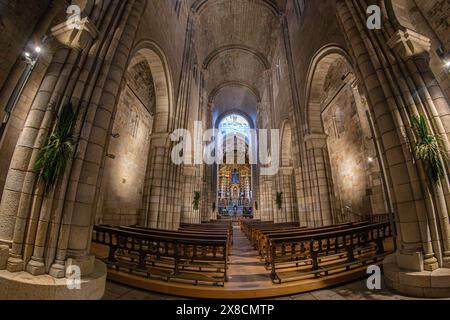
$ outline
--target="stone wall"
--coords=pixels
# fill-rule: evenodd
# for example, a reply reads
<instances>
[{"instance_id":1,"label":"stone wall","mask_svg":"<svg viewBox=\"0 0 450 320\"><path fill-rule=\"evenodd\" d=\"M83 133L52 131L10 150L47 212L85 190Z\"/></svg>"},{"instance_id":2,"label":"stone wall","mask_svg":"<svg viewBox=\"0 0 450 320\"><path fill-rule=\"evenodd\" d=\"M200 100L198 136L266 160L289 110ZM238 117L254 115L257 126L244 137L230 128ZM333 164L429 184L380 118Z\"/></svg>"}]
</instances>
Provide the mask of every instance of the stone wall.
<instances>
[{"instance_id":1,"label":"stone wall","mask_svg":"<svg viewBox=\"0 0 450 320\"><path fill-rule=\"evenodd\" d=\"M450 2L447 0L435 0L431 1L425 0L416 0L415 2L418 8L419 8L431 27L435 32L442 43L447 50L450 50L450 35L449 31L450 27L450 19L449 15L450 9Z\"/></svg>"},{"instance_id":2,"label":"stone wall","mask_svg":"<svg viewBox=\"0 0 450 320\"><path fill-rule=\"evenodd\" d=\"M120 97L111 134L120 136L111 138L110 145L107 152L110 157L106 160L104 175L102 199L103 204L101 214L97 216L97 223L103 223L113 225L133 225L138 223L142 209L143 190L148 158L153 119L148 110L154 110L155 98L154 94L155 90L150 70L145 61L138 64L129 71L126 76L126 85Z\"/></svg>"},{"instance_id":3,"label":"stone wall","mask_svg":"<svg viewBox=\"0 0 450 320\"><path fill-rule=\"evenodd\" d=\"M337 204L337 209L343 212L347 206L354 212L360 215L372 213L367 192L369 188L369 183L367 175L368 167L368 154L364 147L364 139L367 138L362 133L360 122L351 90L347 88L339 96L322 114L325 130L328 137L327 141L331 167Z\"/></svg>"}]
</instances>

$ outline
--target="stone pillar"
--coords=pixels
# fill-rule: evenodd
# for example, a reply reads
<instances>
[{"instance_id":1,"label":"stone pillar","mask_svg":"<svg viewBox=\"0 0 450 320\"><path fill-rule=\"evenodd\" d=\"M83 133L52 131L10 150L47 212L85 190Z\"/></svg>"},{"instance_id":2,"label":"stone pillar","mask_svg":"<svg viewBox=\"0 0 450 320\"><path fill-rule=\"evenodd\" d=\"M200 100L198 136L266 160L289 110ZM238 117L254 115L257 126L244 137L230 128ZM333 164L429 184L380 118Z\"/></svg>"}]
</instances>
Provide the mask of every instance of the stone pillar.
<instances>
[{"instance_id":1,"label":"stone pillar","mask_svg":"<svg viewBox=\"0 0 450 320\"><path fill-rule=\"evenodd\" d=\"M259 180L259 205L258 203L259 218L263 221L273 221L275 217L273 209L274 207L274 185L272 177L260 175Z\"/></svg>"},{"instance_id":2,"label":"stone pillar","mask_svg":"<svg viewBox=\"0 0 450 320\"><path fill-rule=\"evenodd\" d=\"M282 209L283 213L283 219L286 222L297 222L298 220L297 204L296 197L295 182L294 169L291 167L284 167L280 169L279 178L279 188L283 194L282 196L283 200L283 205Z\"/></svg>"},{"instance_id":3,"label":"stone pillar","mask_svg":"<svg viewBox=\"0 0 450 320\"><path fill-rule=\"evenodd\" d=\"M47 273L57 278L65 278L67 266L78 265L83 280L82 289L76 295L80 298L96 289L95 297L100 298L103 293L106 276L106 268L89 255L90 242L96 203L95 198L98 179L103 160L103 149L107 144L107 133L124 71L143 9L144 1L135 0L125 3L112 3L100 9L91 0L86 7L86 17L81 20L81 29L69 29L65 23L52 28L54 39L63 44L55 54L28 115L11 163L8 189L14 193L4 193L0 206L0 220L5 219L0 237L11 247L7 265L8 271L14 272L26 269L31 274L37 276ZM72 131L78 144L73 158L69 160L63 175L52 192L44 196L41 185L37 183L33 168L37 153L51 128L56 114L70 101L78 115ZM53 281L57 295L65 294L66 282L62 279ZM32 279L36 290L36 296L45 296L48 290L40 292L42 277L37 277ZM2 272L8 281L24 282L23 273L10 277L8 273ZM3 270L3 249L0 261ZM16 175L21 167L22 175ZM68 299L74 294L67 294Z\"/></svg>"},{"instance_id":4,"label":"stone pillar","mask_svg":"<svg viewBox=\"0 0 450 320\"><path fill-rule=\"evenodd\" d=\"M154 133L151 138L149 158L144 190L144 213L143 226L151 228L157 228L161 223L161 213L167 210L165 201L163 201L167 191L163 187L165 174L168 170L168 163L170 156L170 141L167 133L159 134Z\"/></svg>"},{"instance_id":5,"label":"stone pillar","mask_svg":"<svg viewBox=\"0 0 450 320\"><path fill-rule=\"evenodd\" d=\"M384 261L384 268L387 284L398 291L415 296L450 296L450 286L441 280L450 276L450 270L446 269L448 258L448 201L446 197L448 190L448 179L443 179L432 191L422 164L416 160L411 147L416 139L410 127L410 117L421 114L427 118L429 126L435 134L442 138L448 153L448 139L440 110L448 109L448 104L436 82L432 78L427 62L429 39L407 29L397 30L393 28L393 22L385 19L383 29L378 31L368 30L365 25L365 1L347 0L339 0L337 4L338 16L359 76L366 91L377 132L381 139L383 151L386 159L396 216L398 251Z\"/></svg>"},{"instance_id":6,"label":"stone pillar","mask_svg":"<svg viewBox=\"0 0 450 320\"><path fill-rule=\"evenodd\" d=\"M306 152L308 156L309 170L308 174L310 183L311 193L311 198L309 200L312 211L309 213L313 216L308 220L312 222L312 226L326 226L333 223L333 205L332 196L334 192L333 190L330 172L327 148L327 136L323 134L312 134L304 137L304 139L306 146Z\"/></svg>"},{"instance_id":7,"label":"stone pillar","mask_svg":"<svg viewBox=\"0 0 450 320\"><path fill-rule=\"evenodd\" d=\"M117 47L112 57L112 62L98 106L88 114L87 121L84 125L83 132L79 142L80 151L83 151L82 162L80 173L72 172L72 177L78 181L77 190L72 208L68 209L71 213L71 225L68 237L67 248L68 256L82 261L89 258L90 242L96 205L98 187L100 183L100 171L103 166L108 138L106 133L110 131L112 124L112 117L115 112L116 102L120 93L121 83L127 67L128 60L143 10L146 1L138 0L130 3L125 7L121 28L116 31L116 36L113 40Z\"/></svg>"},{"instance_id":8,"label":"stone pillar","mask_svg":"<svg viewBox=\"0 0 450 320\"><path fill-rule=\"evenodd\" d=\"M196 178L198 175L198 169L194 166L183 166L183 175L184 179L183 188L183 206L181 212L181 222L184 223L198 224L201 223L201 218L200 212L202 204L205 200L205 194L201 193L200 205L198 210L194 210L193 206L194 192L197 191L201 191L197 189L196 182Z\"/></svg>"}]
</instances>

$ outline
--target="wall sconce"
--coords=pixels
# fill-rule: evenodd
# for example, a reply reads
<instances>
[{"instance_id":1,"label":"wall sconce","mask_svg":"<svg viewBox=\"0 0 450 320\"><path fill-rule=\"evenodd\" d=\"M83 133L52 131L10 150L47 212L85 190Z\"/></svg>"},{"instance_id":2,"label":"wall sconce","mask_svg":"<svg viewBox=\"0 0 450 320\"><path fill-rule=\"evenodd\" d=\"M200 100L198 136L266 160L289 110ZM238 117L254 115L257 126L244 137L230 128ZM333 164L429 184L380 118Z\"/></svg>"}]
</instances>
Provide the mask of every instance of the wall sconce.
<instances>
[{"instance_id":1,"label":"wall sconce","mask_svg":"<svg viewBox=\"0 0 450 320\"><path fill-rule=\"evenodd\" d=\"M120 136L120 134L118 133L114 133L116 134L111 134L111 137L115 139L119 138Z\"/></svg>"},{"instance_id":2,"label":"wall sconce","mask_svg":"<svg viewBox=\"0 0 450 320\"><path fill-rule=\"evenodd\" d=\"M448 72L450 72L450 59L445 62L445 66Z\"/></svg>"},{"instance_id":3,"label":"wall sconce","mask_svg":"<svg viewBox=\"0 0 450 320\"><path fill-rule=\"evenodd\" d=\"M106 154L106 158L107 157L114 160L116 157L114 154Z\"/></svg>"}]
</instances>

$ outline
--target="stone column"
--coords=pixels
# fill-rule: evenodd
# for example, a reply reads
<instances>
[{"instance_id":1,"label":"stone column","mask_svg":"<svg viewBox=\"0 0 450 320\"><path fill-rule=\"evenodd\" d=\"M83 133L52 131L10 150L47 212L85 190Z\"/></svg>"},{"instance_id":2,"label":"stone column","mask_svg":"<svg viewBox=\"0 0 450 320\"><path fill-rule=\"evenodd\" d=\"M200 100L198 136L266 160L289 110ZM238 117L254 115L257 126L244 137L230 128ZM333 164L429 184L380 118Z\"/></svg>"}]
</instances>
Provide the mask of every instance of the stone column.
<instances>
[{"instance_id":1,"label":"stone column","mask_svg":"<svg viewBox=\"0 0 450 320\"><path fill-rule=\"evenodd\" d=\"M333 205L332 196L334 192L332 186L327 147L327 136L323 134L312 134L304 137L309 163L309 176L311 191L310 208L311 206L312 224L314 226L326 226L333 223Z\"/></svg>"},{"instance_id":2,"label":"stone column","mask_svg":"<svg viewBox=\"0 0 450 320\"><path fill-rule=\"evenodd\" d=\"M427 118L429 126L434 133L441 136L448 153L448 140L439 110L443 107L448 109L448 105L436 81L432 81L427 65L429 42L426 38L407 29L395 30L392 21L385 19L383 29L378 31L368 30L364 22L366 18L365 11L367 1L339 0L337 3L338 17L346 38L350 52L354 59L357 73L366 91L377 132L381 139L383 151L386 157L389 176L389 183L392 187L398 234L398 251L384 261L384 268L387 284L399 291L416 296L450 296L450 286L443 284L438 285L439 277L448 277L450 273L449 269L436 269L447 266L448 256L448 204L445 198L448 188L448 179L443 179L434 190L431 189L422 164L416 160L412 150L412 146L416 138L410 127L410 116L421 114Z\"/></svg>"},{"instance_id":3,"label":"stone column","mask_svg":"<svg viewBox=\"0 0 450 320\"><path fill-rule=\"evenodd\" d=\"M149 159L144 190L144 226L151 228L157 228L160 223L160 213L166 211L164 198L166 195L166 191L163 187L164 179L164 173L167 172L168 158L170 158L170 142L168 134L165 133L161 134L153 134L151 138Z\"/></svg>"},{"instance_id":4,"label":"stone column","mask_svg":"<svg viewBox=\"0 0 450 320\"><path fill-rule=\"evenodd\" d=\"M294 222L298 221L298 217L296 195L295 184L294 169L291 167L284 167L280 169L279 180L280 189L283 194L283 206L282 210L284 213L284 218L285 222Z\"/></svg>"},{"instance_id":5,"label":"stone column","mask_svg":"<svg viewBox=\"0 0 450 320\"><path fill-rule=\"evenodd\" d=\"M273 210L274 206L274 197L273 199L274 187L273 178L268 176L261 175L259 178L259 206L258 204L259 218L263 221L271 221L275 218Z\"/></svg>"},{"instance_id":6,"label":"stone column","mask_svg":"<svg viewBox=\"0 0 450 320\"><path fill-rule=\"evenodd\" d=\"M134 39L143 9L144 1L139 0L120 5L120 15L114 17L118 23L117 28L113 33L107 32L112 38L105 38L111 42L100 52L106 52L105 61L111 63L105 63L99 71L97 81L93 87L92 97L85 99L82 93L82 101L86 108L84 120L80 128L80 136L78 141L76 154L73 163L62 212L62 224L57 239L56 259L50 270L50 274L56 277L64 277L65 262L69 256L70 261L82 267L82 273L87 274L92 270L94 258L89 254L92 228L95 216L99 186L101 182L101 174L108 142L108 133L112 124L113 115L120 92L121 85ZM112 11L115 7L109 7Z\"/></svg>"},{"instance_id":7,"label":"stone column","mask_svg":"<svg viewBox=\"0 0 450 320\"><path fill-rule=\"evenodd\" d=\"M201 193L200 206L198 210L194 210L193 205L194 192L199 190L196 187L196 178L198 175L198 169L194 166L183 166L183 175L184 179L183 188L183 204L181 214L181 223L187 223L196 224L201 223L201 214L200 216L201 205L205 200L205 194Z\"/></svg>"}]
</instances>

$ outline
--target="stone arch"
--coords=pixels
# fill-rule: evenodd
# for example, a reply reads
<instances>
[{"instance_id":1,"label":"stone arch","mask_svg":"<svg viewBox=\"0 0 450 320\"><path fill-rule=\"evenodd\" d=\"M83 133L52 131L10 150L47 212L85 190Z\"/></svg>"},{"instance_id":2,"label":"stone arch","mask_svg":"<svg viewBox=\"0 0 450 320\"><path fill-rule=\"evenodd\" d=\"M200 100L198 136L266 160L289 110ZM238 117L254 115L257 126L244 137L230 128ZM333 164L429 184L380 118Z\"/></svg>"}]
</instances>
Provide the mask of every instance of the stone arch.
<instances>
[{"instance_id":1,"label":"stone arch","mask_svg":"<svg viewBox=\"0 0 450 320\"><path fill-rule=\"evenodd\" d=\"M212 103L217 95L224 89L228 87L242 87L246 89L253 95L256 97L258 103L261 102L261 97L259 91L255 88L249 84L238 81L227 81L222 83L212 90L210 94L209 93L209 97L208 101Z\"/></svg>"},{"instance_id":2,"label":"stone arch","mask_svg":"<svg viewBox=\"0 0 450 320\"><path fill-rule=\"evenodd\" d=\"M129 63L129 68L145 60L148 64L150 68L154 82L156 98L155 121L153 132L158 133L168 132L170 128L171 119L174 113L173 110L173 89L171 72L166 58L160 46L154 42L149 40L144 40L136 45L132 53L132 57Z\"/></svg>"},{"instance_id":3,"label":"stone arch","mask_svg":"<svg viewBox=\"0 0 450 320\"><path fill-rule=\"evenodd\" d=\"M199 14L208 6L214 4L211 2L215 2L224 1L222 0L196 0L191 7L191 11L195 13ZM275 16L279 16L282 14L281 13L277 5L273 1L269 0L258 0L256 1L252 1L254 2L265 7Z\"/></svg>"},{"instance_id":4,"label":"stone arch","mask_svg":"<svg viewBox=\"0 0 450 320\"><path fill-rule=\"evenodd\" d=\"M154 78L155 74L152 70L152 65L156 65L154 56L152 60L153 51L144 55L140 50L131 60L125 73L120 92L118 96L113 120L110 131L111 137L108 144L99 196L99 206L96 213L96 223L112 225L135 225L140 221L143 208L143 193L146 176L141 173L146 172L149 158L150 140L155 125L154 120L158 108L165 108L164 104L167 100L161 88L157 91ZM153 67L153 71L158 70L158 65Z\"/></svg>"},{"instance_id":5,"label":"stone arch","mask_svg":"<svg viewBox=\"0 0 450 320\"><path fill-rule=\"evenodd\" d=\"M229 51L238 51L246 53L253 56L258 59L265 69L270 69L270 63L265 56L265 55L257 50L247 46L239 45L228 45L219 48L215 50L206 57L203 66L204 69L208 69L209 65L217 59L220 55Z\"/></svg>"},{"instance_id":6,"label":"stone arch","mask_svg":"<svg viewBox=\"0 0 450 320\"><path fill-rule=\"evenodd\" d=\"M255 127L254 121L252 119L248 114L240 110L236 109L232 109L232 110L227 111L219 115L215 123L215 128L218 128L220 124L221 121L225 118L230 115L236 114L243 117L248 123L251 128L254 129Z\"/></svg>"},{"instance_id":7,"label":"stone arch","mask_svg":"<svg viewBox=\"0 0 450 320\"><path fill-rule=\"evenodd\" d=\"M321 48L313 58L310 65L307 75L307 84L305 97L305 128L307 133L312 134L323 134L324 130L321 119L321 106L322 90L329 69L332 64L339 59L343 59L351 68L351 60L348 54L342 47L335 45L331 45Z\"/></svg>"},{"instance_id":8,"label":"stone arch","mask_svg":"<svg viewBox=\"0 0 450 320\"><path fill-rule=\"evenodd\" d=\"M396 28L401 30L406 28L415 31L417 31L412 20L410 15L409 10L415 4L408 0L382 0L381 3L389 19L394 25Z\"/></svg>"}]
</instances>

